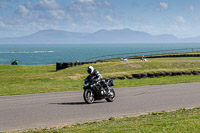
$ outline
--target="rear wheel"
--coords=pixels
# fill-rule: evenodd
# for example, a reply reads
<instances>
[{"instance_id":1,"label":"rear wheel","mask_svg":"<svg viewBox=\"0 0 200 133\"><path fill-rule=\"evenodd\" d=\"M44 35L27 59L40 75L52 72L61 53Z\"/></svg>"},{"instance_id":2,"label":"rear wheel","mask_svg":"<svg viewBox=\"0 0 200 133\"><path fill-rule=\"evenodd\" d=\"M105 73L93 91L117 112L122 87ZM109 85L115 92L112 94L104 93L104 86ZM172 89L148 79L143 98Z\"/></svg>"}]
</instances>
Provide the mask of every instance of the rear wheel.
<instances>
[{"instance_id":1,"label":"rear wheel","mask_svg":"<svg viewBox=\"0 0 200 133\"><path fill-rule=\"evenodd\" d=\"M114 89L110 89L110 97L105 99L107 100L105 101L109 102L113 102L115 97L115 93Z\"/></svg>"},{"instance_id":2,"label":"rear wheel","mask_svg":"<svg viewBox=\"0 0 200 133\"><path fill-rule=\"evenodd\" d=\"M93 103L95 99L94 96L93 91L91 89L88 89L84 90L83 96L86 103L89 104Z\"/></svg>"}]
</instances>

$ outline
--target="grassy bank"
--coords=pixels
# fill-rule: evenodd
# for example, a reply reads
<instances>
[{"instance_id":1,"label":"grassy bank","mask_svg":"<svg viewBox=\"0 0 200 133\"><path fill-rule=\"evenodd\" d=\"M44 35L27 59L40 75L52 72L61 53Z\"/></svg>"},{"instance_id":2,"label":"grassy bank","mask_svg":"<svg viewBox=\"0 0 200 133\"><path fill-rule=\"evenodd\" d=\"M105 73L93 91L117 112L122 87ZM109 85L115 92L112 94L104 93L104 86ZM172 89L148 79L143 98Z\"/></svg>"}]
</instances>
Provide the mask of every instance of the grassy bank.
<instances>
[{"instance_id":1,"label":"grassy bank","mask_svg":"<svg viewBox=\"0 0 200 133\"><path fill-rule=\"evenodd\" d=\"M129 132L140 133L147 133L145 132L152 133L158 132L160 133L164 132L167 133L181 133L185 132L190 133L196 133L200 132L200 108L196 108L194 109L181 109L176 111L170 112L165 112L153 113L145 115L141 115L136 117L134 117L116 118L112 117L108 120L105 120L97 122L89 122L82 124L78 124L71 126L65 126L62 128L43 129L37 130L24 131L23 133L76 133L86 133L90 132L101 133L101 132L108 133L125 133Z\"/></svg>"},{"instance_id":2,"label":"grassy bank","mask_svg":"<svg viewBox=\"0 0 200 133\"><path fill-rule=\"evenodd\" d=\"M87 65L73 67L55 72L56 66L54 65L33 65L35 66L27 65L20 65L16 66L6 65L0 65L0 96L8 95L25 94L41 93L50 92L67 91L72 90L82 90L83 81L87 74L86 69ZM148 62L142 62L139 60L134 59L127 62L112 62L92 64L103 76L103 77L108 78L120 76L131 76L132 74L148 72L168 72L200 70L200 57L185 57L181 58L169 58L149 59ZM179 83L196 82L200 82L200 76L186 75L188 76L163 77L158 78L136 79L115 80L114 82L116 86L114 87L125 87L132 86L151 85L160 84Z\"/></svg>"}]
</instances>

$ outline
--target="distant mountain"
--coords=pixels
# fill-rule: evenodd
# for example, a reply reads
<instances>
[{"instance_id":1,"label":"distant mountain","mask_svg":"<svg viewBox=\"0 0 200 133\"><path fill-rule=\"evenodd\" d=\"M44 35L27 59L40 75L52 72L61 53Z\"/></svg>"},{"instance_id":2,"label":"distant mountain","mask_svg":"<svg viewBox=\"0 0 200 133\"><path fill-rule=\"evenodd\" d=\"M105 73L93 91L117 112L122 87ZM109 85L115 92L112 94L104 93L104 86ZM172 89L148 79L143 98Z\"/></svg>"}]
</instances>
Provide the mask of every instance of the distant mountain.
<instances>
[{"instance_id":1,"label":"distant mountain","mask_svg":"<svg viewBox=\"0 0 200 133\"><path fill-rule=\"evenodd\" d=\"M151 35L145 32L135 31L129 29L111 30L104 30L104 29L97 31L93 33L70 32L67 31L48 29L50 30L43 30L33 34L21 37L11 38L0 38L0 44L69 44L80 43L78 44L85 43L200 43L200 36L198 37L190 38L186 38L180 39L173 35L169 34L155 35Z\"/></svg>"},{"instance_id":2,"label":"distant mountain","mask_svg":"<svg viewBox=\"0 0 200 133\"><path fill-rule=\"evenodd\" d=\"M175 43L180 41L176 36L169 34L162 34L164 35L160 35L154 36L154 41L156 42L160 42L171 43Z\"/></svg>"},{"instance_id":3,"label":"distant mountain","mask_svg":"<svg viewBox=\"0 0 200 133\"><path fill-rule=\"evenodd\" d=\"M78 43L83 42L85 41L81 39L85 37L83 36L86 36L90 33L87 33L71 32L59 30L55 30L49 29L51 30L43 30L33 34L21 37L11 38L1 38L0 40L0 44L33 44L53 44L57 43L61 44L72 43Z\"/></svg>"},{"instance_id":4,"label":"distant mountain","mask_svg":"<svg viewBox=\"0 0 200 133\"><path fill-rule=\"evenodd\" d=\"M105 43L103 42L110 43L127 43L140 42L144 42L151 41L149 40L153 37L149 34L144 32L134 31L133 31L129 29L123 29L121 30L111 30L109 31L105 30L101 30L96 32L92 34L90 34L89 39L93 41L93 42L96 41L100 43Z\"/></svg>"}]
</instances>

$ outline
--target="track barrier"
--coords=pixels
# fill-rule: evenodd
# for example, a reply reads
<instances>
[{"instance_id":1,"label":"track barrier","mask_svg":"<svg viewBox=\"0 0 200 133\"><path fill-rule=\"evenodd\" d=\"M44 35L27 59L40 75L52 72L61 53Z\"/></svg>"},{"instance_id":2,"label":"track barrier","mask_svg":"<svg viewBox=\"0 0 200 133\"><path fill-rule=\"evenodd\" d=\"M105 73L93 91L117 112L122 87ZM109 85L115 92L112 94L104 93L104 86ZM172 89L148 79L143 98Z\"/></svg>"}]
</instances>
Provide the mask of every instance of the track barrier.
<instances>
[{"instance_id":1,"label":"track barrier","mask_svg":"<svg viewBox=\"0 0 200 133\"><path fill-rule=\"evenodd\" d=\"M160 77L171 76L175 76L190 75L200 75L200 71L188 71L184 72L180 71L182 72L164 72L150 73L146 73L132 74L132 76L127 76L121 77L123 76L117 77L111 77L114 79L118 79L122 80L127 79L135 79L150 78Z\"/></svg>"},{"instance_id":2,"label":"track barrier","mask_svg":"<svg viewBox=\"0 0 200 133\"><path fill-rule=\"evenodd\" d=\"M71 67L78 66L86 64L90 64L95 63L97 62L57 62L56 65L56 71L67 68Z\"/></svg>"}]
</instances>

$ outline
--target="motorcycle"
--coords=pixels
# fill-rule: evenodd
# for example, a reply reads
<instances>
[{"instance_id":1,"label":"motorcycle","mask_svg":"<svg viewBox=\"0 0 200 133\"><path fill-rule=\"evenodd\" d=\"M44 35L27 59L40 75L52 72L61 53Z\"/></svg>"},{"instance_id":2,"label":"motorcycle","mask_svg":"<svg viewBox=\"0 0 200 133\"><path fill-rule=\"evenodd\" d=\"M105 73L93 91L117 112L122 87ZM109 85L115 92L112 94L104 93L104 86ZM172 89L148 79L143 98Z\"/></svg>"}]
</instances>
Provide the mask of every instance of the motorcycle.
<instances>
[{"instance_id":1,"label":"motorcycle","mask_svg":"<svg viewBox=\"0 0 200 133\"><path fill-rule=\"evenodd\" d=\"M83 96L84 100L87 104L91 104L92 103L96 100L100 100L104 99L108 102L113 102L115 97L115 92L113 88L110 87L113 86L114 86L113 81L113 79L104 79L100 81L100 80L96 83L94 85L94 83L91 77L87 77L84 81L84 85L83 90L84 88ZM92 84L92 88L91 86Z\"/></svg>"}]
</instances>

